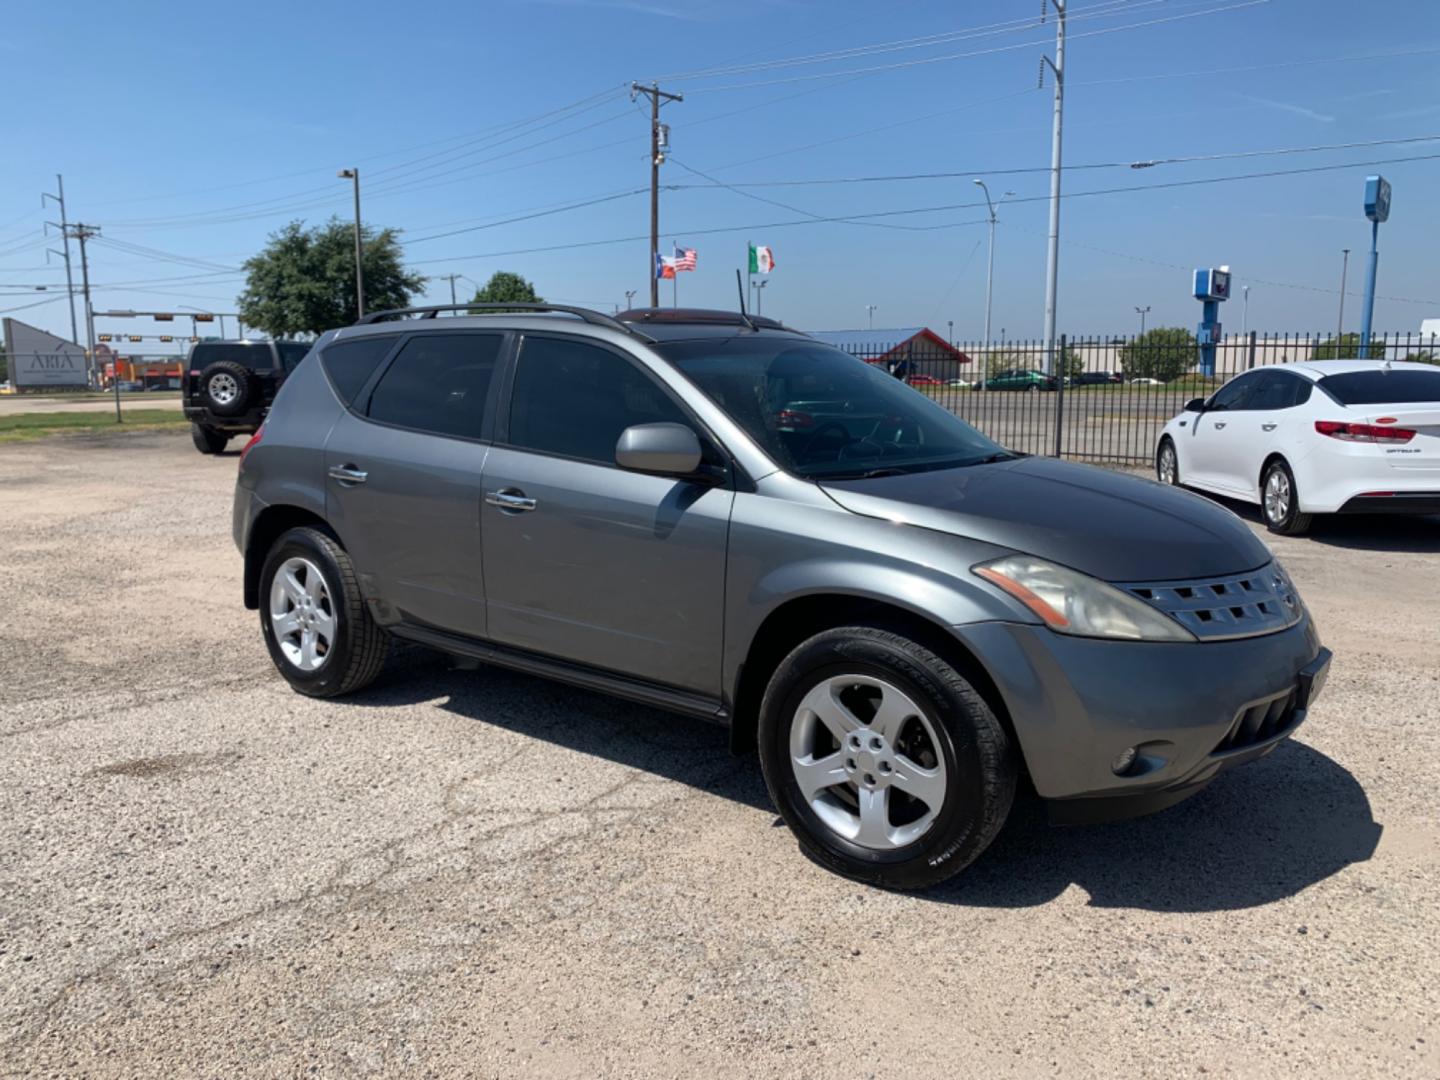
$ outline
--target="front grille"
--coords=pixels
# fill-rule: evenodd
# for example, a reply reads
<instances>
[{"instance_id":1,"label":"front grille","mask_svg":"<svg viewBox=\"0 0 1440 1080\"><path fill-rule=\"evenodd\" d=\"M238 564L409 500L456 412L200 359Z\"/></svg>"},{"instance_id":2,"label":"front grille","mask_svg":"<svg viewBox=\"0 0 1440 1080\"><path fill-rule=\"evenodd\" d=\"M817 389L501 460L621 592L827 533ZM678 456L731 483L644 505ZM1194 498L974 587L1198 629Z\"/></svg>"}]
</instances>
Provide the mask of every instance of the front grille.
<instances>
[{"instance_id":1,"label":"front grille","mask_svg":"<svg viewBox=\"0 0 1440 1080\"><path fill-rule=\"evenodd\" d=\"M1201 639L1210 640L1256 636L1283 630L1301 619L1302 606L1293 586L1278 565L1273 562L1257 570L1236 575L1210 577L1180 582L1121 583L1122 589L1166 613Z\"/></svg>"},{"instance_id":2,"label":"front grille","mask_svg":"<svg viewBox=\"0 0 1440 1080\"><path fill-rule=\"evenodd\" d=\"M1293 688L1274 697L1245 706L1238 713L1226 735L1211 753L1218 754L1242 749L1259 744L1285 733L1296 723L1299 689Z\"/></svg>"}]
</instances>

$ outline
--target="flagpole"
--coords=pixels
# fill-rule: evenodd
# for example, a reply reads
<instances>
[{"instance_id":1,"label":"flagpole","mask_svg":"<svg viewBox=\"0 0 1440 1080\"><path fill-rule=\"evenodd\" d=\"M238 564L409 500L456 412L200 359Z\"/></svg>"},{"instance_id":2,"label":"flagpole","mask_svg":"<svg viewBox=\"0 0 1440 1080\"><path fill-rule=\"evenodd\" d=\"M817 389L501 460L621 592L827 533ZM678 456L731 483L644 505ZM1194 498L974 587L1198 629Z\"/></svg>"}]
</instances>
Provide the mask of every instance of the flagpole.
<instances>
[{"instance_id":1,"label":"flagpole","mask_svg":"<svg viewBox=\"0 0 1440 1080\"><path fill-rule=\"evenodd\" d=\"M754 248L753 242L747 241L747 253L746 258L747 278L746 303L750 303L750 298L753 294L753 273L751 269L751 252Z\"/></svg>"}]
</instances>

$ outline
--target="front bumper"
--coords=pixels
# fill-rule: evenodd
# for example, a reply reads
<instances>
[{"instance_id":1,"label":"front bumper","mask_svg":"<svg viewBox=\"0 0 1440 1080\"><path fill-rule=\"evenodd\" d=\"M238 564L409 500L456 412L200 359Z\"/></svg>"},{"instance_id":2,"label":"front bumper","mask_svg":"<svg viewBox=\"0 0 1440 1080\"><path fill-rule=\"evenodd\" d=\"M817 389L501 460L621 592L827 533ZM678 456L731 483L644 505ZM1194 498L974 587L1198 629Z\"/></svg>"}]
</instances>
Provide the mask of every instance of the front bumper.
<instances>
[{"instance_id":1,"label":"front bumper","mask_svg":"<svg viewBox=\"0 0 1440 1080\"><path fill-rule=\"evenodd\" d=\"M958 637L985 664L1010 715L1025 763L1038 793L1050 802L1052 820L1067 822L1103 820L1154 812L1196 793L1223 771L1267 754L1299 727L1324 680L1331 654L1321 646L1308 614L1288 630L1259 637L1189 644L1108 641L1061 635L1039 625L996 622L953 628ZM1118 776L1111 766L1123 750L1137 749L1135 763Z\"/></svg>"}]
</instances>

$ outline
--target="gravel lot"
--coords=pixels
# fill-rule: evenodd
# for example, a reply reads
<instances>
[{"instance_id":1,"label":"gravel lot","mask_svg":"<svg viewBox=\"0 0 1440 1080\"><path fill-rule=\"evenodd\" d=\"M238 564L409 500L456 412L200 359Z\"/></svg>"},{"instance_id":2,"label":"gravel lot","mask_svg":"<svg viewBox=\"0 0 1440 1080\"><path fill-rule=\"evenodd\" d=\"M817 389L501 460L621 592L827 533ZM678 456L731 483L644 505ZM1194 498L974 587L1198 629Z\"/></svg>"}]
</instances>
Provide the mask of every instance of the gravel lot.
<instances>
[{"instance_id":1,"label":"gravel lot","mask_svg":"<svg viewBox=\"0 0 1440 1080\"><path fill-rule=\"evenodd\" d=\"M1311 538L1275 542L1337 655L1327 690L1297 739L1168 813L1119 825L1057 831L1025 803L989 853L958 881L927 895L892 895L848 884L808 864L769 807L756 762L729 758L721 729L497 670L459 671L420 649L400 653L376 688L341 704L295 696L273 672L253 615L240 605L240 562L228 535L234 456L202 458L179 433L0 446L0 892L0 1073L29 1076L1012 1076L1440 1076L1440 520L1327 523Z\"/></svg>"}]
</instances>

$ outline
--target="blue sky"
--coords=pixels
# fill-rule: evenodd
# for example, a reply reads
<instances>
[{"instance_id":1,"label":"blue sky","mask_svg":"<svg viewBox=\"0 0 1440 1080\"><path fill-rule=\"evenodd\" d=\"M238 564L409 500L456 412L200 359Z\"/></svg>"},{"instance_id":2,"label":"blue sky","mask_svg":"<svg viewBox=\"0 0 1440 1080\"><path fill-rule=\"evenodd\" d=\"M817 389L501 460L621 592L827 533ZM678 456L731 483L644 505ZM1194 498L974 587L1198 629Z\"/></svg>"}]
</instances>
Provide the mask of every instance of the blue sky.
<instances>
[{"instance_id":1,"label":"blue sky","mask_svg":"<svg viewBox=\"0 0 1440 1080\"><path fill-rule=\"evenodd\" d=\"M648 223L647 119L622 87L655 76L686 99L665 109L673 147L662 198L662 241L697 247L700 270L680 279L681 303L732 307L747 239L773 246L777 258L764 309L804 328L862 327L873 303L876 326L955 323L956 337L978 339L983 327L986 231L972 175L1017 198L1002 208L995 263L994 327L1012 338L1040 333L1044 295L1051 91L1036 89L1036 71L1054 28L1035 26L1036 0L859 3L848 0L495 0L482 4L372 3L118 4L79 0L63 5L23 5L7 13L0 49L8 88L5 167L0 172L0 309L53 297L25 288L64 280L57 260L46 266L38 197L63 172L71 217L103 227L90 259L97 308L233 308L241 263L287 220L350 216L350 190L335 169L361 167L367 223L402 228L407 261L420 272L482 280L499 268L527 275L545 296L608 307L648 288L645 239ZM1240 328L1239 284L1251 284L1250 327L1291 331L1334 326L1342 247L1352 248L1347 327L1356 327L1369 228L1360 211L1364 175L1378 169L1394 183L1394 212L1383 233L1376 326L1406 331L1440 311L1440 159L1365 163L1440 154L1440 141L1128 168L1127 161L1440 135L1440 21L1430 0L1362 6L1337 0L1072 0L1064 161L1059 327L1071 333L1128 332L1148 304L1150 325L1196 322L1187 268L1229 263L1238 285L1224 322ZM1085 197L1080 192L1336 165L1330 171ZM945 179L772 187L715 186L947 172ZM70 323L63 300L8 313L61 332ZM101 320L100 331L156 333L154 325ZM817 63L772 62L902 42ZM505 219L611 196L607 201L512 223ZM937 208L852 223L805 220ZM448 300L448 283L432 281L429 299Z\"/></svg>"}]
</instances>

